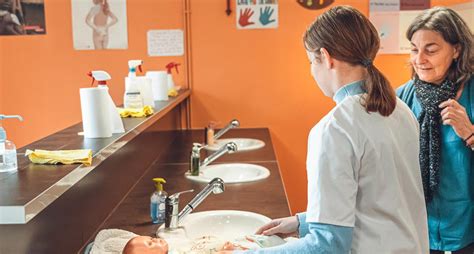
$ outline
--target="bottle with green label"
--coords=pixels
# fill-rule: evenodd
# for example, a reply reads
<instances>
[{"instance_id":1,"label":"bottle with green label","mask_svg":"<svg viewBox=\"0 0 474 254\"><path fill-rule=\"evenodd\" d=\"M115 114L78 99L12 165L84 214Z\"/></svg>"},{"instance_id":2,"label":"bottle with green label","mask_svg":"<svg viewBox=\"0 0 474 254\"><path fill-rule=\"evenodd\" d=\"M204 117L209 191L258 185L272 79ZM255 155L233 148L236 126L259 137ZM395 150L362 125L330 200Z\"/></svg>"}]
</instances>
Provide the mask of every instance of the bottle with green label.
<instances>
[{"instance_id":1,"label":"bottle with green label","mask_svg":"<svg viewBox=\"0 0 474 254\"><path fill-rule=\"evenodd\" d=\"M163 184L166 183L165 179L161 178L152 178L155 183L155 185L156 189L151 196L150 201L150 214L152 221L152 223L157 224L159 224L164 223L165 217L165 202L167 197L167 193L165 192L163 188Z\"/></svg>"}]
</instances>

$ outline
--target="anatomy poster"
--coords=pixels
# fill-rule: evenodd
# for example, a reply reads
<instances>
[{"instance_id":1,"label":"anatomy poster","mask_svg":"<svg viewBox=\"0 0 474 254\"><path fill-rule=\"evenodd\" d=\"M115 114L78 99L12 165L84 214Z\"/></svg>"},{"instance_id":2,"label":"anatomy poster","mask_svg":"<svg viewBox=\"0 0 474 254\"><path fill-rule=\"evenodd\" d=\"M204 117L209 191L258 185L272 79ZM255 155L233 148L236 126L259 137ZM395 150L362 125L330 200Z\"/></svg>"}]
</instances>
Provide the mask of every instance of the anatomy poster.
<instances>
[{"instance_id":1,"label":"anatomy poster","mask_svg":"<svg viewBox=\"0 0 474 254\"><path fill-rule=\"evenodd\" d=\"M405 33L409 25L416 16L426 9L430 8L430 0L370 0L370 14L369 16L371 21L377 29L380 37L381 46L380 47L379 53L384 54L404 54L409 53L411 47L409 42L405 37Z\"/></svg>"},{"instance_id":2,"label":"anatomy poster","mask_svg":"<svg viewBox=\"0 0 474 254\"><path fill-rule=\"evenodd\" d=\"M71 4L72 6L73 43L76 50L93 50L116 49L128 49L127 23L126 4L126 0L72 0Z\"/></svg>"},{"instance_id":3,"label":"anatomy poster","mask_svg":"<svg viewBox=\"0 0 474 254\"><path fill-rule=\"evenodd\" d=\"M236 0L236 21L238 29L274 29L278 27L278 4L277 0Z\"/></svg>"}]
</instances>

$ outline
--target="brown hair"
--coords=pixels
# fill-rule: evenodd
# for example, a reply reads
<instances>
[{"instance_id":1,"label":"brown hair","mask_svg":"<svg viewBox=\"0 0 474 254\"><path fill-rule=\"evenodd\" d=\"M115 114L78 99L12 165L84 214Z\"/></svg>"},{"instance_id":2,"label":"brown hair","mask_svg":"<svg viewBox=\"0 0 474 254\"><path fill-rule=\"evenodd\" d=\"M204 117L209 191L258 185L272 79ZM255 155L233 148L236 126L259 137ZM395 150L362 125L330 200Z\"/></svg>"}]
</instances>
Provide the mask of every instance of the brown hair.
<instances>
[{"instance_id":1,"label":"brown hair","mask_svg":"<svg viewBox=\"0 0 474 254\"><path fill-rule=\"evenodd\" d=\"M411 41L413 34L419 30L423 29L438 32L446 42L454 46L458 46L460 54L457 60L452 62L447 74L447 78L452 81L461 84L470 79L474 69L474 53L473 44L474 42L473 35L466 23L456 12L448 8L442 7L435 7L425 10L424 12L418 15L410 25L406 33L406 38ZM416 74L412 66L412 76L414 77Z\"/></svg>"},{"instance_id":2,"label":"brown hair","mask_svg":"<svg viewBox=\"0 0 474 254\"><path fill-rule=\"evenodd\" d=\"M320 56L320 49L325 48L333 58L346 62L352 65L361 65L367 68L367 77L365 81L365 88L368 96L364 97L362 105L366 108L367 112L378 112L384 116L388 116L394 111L396 104L396 96L394 91L386 77L372 64L380 45L379 37L375 28L372 24L364 15L354 8L349 6L337 6L330 9L318 17L310 26L304 35L303 39L305 47L309 52L313 52L317 57Z\"/></svg>"}]
</instances>

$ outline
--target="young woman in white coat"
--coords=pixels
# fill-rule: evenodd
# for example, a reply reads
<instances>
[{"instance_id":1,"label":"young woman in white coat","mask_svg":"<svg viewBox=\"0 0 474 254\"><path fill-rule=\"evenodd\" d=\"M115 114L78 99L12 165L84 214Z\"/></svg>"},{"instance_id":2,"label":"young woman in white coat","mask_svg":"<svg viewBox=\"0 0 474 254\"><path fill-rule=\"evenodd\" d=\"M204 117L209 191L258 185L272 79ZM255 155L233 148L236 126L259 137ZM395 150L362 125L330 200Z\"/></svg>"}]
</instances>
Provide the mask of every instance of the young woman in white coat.
<instances>
[{"instance_id":1,"label":"young woman in white coat","mask_svg":"<svg viewBox=\"0 0 474 254\"><path fill-rule=\"evenodd\" d=\"M373 64L380 43L377 31L367 18L353 7L337 6L320 15L304 34L304 43L311 66L311 73L322 92L335 101L336 105L310 132L308 140L307 163L308 195L307 211L292 217L276 219L259 229L258 233L269 235L277 234L281 236L298 235L300 239L280 246L248 252L263 253L325 253L338 254L342 253L363 254L377 253L384 254L424 254L429 252L426 212L418 157L419 153L419 134L418 123L408 107L398 99L388 81Z\"/></svg>"}]
</instances>

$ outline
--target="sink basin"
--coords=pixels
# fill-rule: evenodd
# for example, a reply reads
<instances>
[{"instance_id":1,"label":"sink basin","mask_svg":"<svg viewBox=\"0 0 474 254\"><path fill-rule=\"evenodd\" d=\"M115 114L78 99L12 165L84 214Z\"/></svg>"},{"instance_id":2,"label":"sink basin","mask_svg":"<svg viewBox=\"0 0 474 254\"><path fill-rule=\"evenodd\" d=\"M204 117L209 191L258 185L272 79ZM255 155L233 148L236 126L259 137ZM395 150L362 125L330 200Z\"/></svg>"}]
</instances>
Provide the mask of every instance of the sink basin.
<instances>
[{"instance_id":1,"label":"sink basin","mask_svg":"<svg viewBox=\"0 0 474 254\"><path fill-rule=\"evenodd\" d=\"M217 164L206 166L201 168L199 176L193 176L186 172L186 177L191 180L201 182L207 183L216 177L221 178L226 184L231 183L236 183L249 182L261 180L266 178L271 174L267 168L257 165L253 164L239 163L229 163L225 164Z\"/></svg>"},{"instance_id":2,"label":"sink basin","mask_svg":"<svg viewBox=\"0 0 474 254\"><path fill-rule=\"evenodd\" d=\"M215 151L219 150L221 147L229 142L233 142L237 144L238 149L237 152L253 150L259 149L265 146L265 143L262 141L257 139L247 138L230 138L228 139L219 139L215 140L214 144L204 147L206 150Z\"/></svg>"},{"instance_id":3,"label":"sink basin","mask_svg":"<svg viewBox=\"0 0 474 254\"><path fill-rule=\"evenodd\" d=\"M176 249L188 251L193 250L198 246L199 250L208 249L218 249L227 241L231 241L252 249L258 248L257 245L246 240L245 236L254 234L259 227L271 221L270 218L260 214L245 211L229 210L215 210L202 212L192 213L185 217L180 224L180 228L172 231L165 230L163 225L157 230L157 235L167 241L171 250Z\"/></svg>"}]
</instances>

